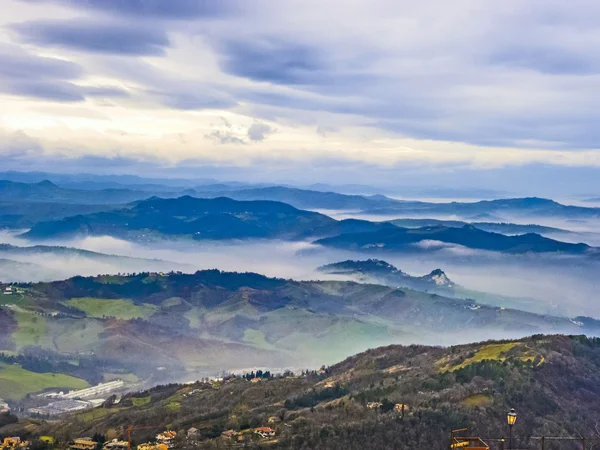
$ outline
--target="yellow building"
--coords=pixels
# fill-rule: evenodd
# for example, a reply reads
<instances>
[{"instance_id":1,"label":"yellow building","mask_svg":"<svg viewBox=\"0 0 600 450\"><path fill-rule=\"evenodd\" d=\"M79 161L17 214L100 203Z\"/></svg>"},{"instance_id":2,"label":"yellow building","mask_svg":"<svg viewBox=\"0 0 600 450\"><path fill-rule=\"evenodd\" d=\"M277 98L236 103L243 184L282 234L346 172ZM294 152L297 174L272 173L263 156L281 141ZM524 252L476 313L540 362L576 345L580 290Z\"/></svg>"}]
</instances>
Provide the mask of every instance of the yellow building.
<instances>
[{"instance_id":1,"label":"yellow building","mask_svg":"<svg viewBox=\"0 0 600 450\"><path fill-rule=\"evenodd\" d=\"M168 450L167 446L163 444L157 444L145 443L137 446L137 450Z\"/></svg>"},{"instance_id":2,"label":"yellow building","mask_svg":"<svg viewBox=\"0 0 600 450\"><path fill-rule=\"evenodd\" d=\"M23 441L18 437L6 437L2 442L1 450L20 450L25 449L29 447L29 441Z\"/></svg>"},{"instance_id":3,"label":"yellow building","mask_svg":"<svg viewBox=\"0 0 600 450\"><path fill-rule=\"evenodd\" d=\"M97 447L97 443L93 441L85 439L76 439L69 444L69 449L72 450L95 450Z\"/></svg>"}]
</instances>

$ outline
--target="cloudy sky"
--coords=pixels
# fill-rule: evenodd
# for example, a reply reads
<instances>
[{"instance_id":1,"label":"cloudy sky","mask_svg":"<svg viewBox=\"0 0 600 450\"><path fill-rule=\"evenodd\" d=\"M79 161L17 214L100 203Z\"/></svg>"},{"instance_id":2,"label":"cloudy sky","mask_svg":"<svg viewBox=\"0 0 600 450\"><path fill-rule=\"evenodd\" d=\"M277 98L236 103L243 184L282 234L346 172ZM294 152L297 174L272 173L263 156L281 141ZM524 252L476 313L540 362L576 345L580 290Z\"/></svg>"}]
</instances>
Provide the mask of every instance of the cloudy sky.
<instances>
[{"instance_id":1,"label":"cloudy sky","mask_svg":"<svg viewBox=\"0 0 600 450\"><path fill-rule=\"evenodd\" d=\"M517 0L389 1L323 0L0 0L0 169L196 175L253 180L388 184L419 181L424 175L441 183L486 184L493 188L527 186L528 179L547 187L556 183L571 186L573 192L595 191L600 172L600 5L597 1Z\"/></svg>"}]
</instances>

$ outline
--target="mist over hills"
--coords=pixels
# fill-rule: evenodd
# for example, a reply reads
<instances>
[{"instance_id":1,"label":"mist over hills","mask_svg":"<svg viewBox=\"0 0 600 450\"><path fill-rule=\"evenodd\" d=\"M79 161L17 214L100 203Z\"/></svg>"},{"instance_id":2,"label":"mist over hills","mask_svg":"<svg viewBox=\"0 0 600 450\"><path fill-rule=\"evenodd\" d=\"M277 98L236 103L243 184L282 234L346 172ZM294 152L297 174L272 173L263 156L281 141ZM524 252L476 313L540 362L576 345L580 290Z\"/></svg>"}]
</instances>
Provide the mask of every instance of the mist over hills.
<instances>
[{"instance_id":1,"label":"mist over hills","mask_svg":"<svg viewBox=\"0 0 600 450\"><path fill-rule=\"evenodd\" d=\"M578 254L583 254L591 250L591 247L585 244L576 244L566 243L546 238L534 233L514 236L507 236L502 234L483 231L471 225L466 225L460 228L438 226L409 229L404 228L388 229L367 233L348 233L315 241L321 245L352 250L387 251L416 248L418 245L434 247L445 244L455 244L470 248L511 253L544 252L560 252Z\"/></svg>"},{"instance_id":2,"label":"mist over hills","mask_svg":"<svg viewBox=\"0 0 600 450\"><path fill-rule=\"evenodd\" d=\"M12 285L18 292L0 297L0 312L6 325L0 332L1 351L19 352L31 345L62 354L94 354L108 366L119 367L140 376L147 376L158 366L170 364L172 378L200 371L218 373L222 370L258 366L285 367L312 366L335 361L346 355L381 345L416 342L431 343L465 341L464 328L468 323L469 336L520 336L533 333L594 333L599 330L596 321L581 322L565 318L479 304L472 300L452 298L406 289L345 281L298 281L270 278L251 273L232 273L208 270L192 274L170 273L144 273L126 276L106 275L94 277L76 277L56 282Z\"/></svg>"},{"instance_id":3,"label":"mist over hills","mask_svg":"<svg viewBox=\"0 0 600 450\"><path fill-rule=\"evenodd\" d=\"M393 265L385 261L377 259L370 259L366 260L347 260L325 265L318 268L320 272L331 275L340 276L344 279L349 278L364 283L370 283L381 284L393 287L413 289L455 298L472 300L482 304L522 310L537 313L545 314L553 309L551 302L529 298L503 295L469 289L457 284L447 276L442 269L434 269L428 274L421 276L413 276L399 269Z\"/></svg>"},{"instance_id":4,"label":"mist over hills","mask_svg":"<svg viewBox=\"0 0 600 450\"><path fill-rule=\"evenodd\" d=\"M489 215L501 217L544 217L581 218L592 218L596 219L600 217L600 208L595 208L564 205L549 199L533 197L522 198L487 200L465 203L458 202L442 203L408 202L389 208L384 208L362 211L369 214L388 215L400 215L420 217L437 215L444 216L453 215L466 218L479 217Z\"/></svg>"},{"instance_id":5,"label":"mist over hills","mask_svg":"<svg viewBox=\"0 0 600 450\"><path fill-rule=\"evenodd\" d=\"M96 275L100 273L110 273L152 271L170 271L174 270L193 271L194 267L180 262L176 262L119 255L114 255L61 246L47 246L43 245L27 246L18 246L7 244L0 244L0 257L2 261L0 272L0 281L9 282L47 281L67 278L77 275Z\"/></svg>"},{"instance_id":6,"label":"mist over hills","mask_svg":"<svg viewBox=\"0 0 600 450\"><path fill-rule=\"evenodd\" d=\"M146 237L144 233L152 234L154 232L169 236L187 235L199 239L293 238L298 235L334 223L333 219L319 213L299 210L285 203L265 201L239 202L228 198L200 199L185 196L174 199L163 199L154 197L148 200L137 202L133 207L117 211L71 217L60 221L39 223L23 236L36 239L78 235L105 235L128 238Z\"/></svg>"},{"instance_id":7,"label":"mist over hills","mask_svg":"<svg viewBox=\"0 0 600 450\"><path fill-rule=\"evenodd\" d=\"M299 240L326 237L315 242L320 245L353 250L374 249L384 251L410 250L415 251L428 249L421 242L437 242L462 245L469 248L512 253L541 252L557 252L583 254L592 250L585 244L572 244L549 239L533 233L515 236L509 236L483 231L469 224L459 228L439 226L410 229L397 227L390 223L380 223L349 219L338 221L319 213L297 209L285 203L270 201L238 201L223 197L212 199L201 199L186 196L175 199L154 198L137 202L131 207L119 210L70 217L56 221L40 222L22 237L39 240L80 236L100 236L104 235L133 240L150 241L154 239L188 237L196 240L215 239L274 239Z\"/></svg>"}]
</instances>

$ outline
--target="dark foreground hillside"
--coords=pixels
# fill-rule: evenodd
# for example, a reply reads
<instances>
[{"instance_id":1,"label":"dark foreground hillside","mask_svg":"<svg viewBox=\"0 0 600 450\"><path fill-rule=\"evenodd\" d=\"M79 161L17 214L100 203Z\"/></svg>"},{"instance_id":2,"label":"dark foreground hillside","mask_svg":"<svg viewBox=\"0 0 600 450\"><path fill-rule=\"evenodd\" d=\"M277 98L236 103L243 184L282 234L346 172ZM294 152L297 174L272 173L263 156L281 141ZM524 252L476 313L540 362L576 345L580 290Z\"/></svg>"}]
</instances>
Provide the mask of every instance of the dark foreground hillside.
<instances>
[{"instance_id":1,"label":"dark foreground hillside","mask_svg":"<svg viewBox=\"0 0 600 450\"><path fill-rule=\"evenodd\" d=\"M123 436L126 426L149 427L134 432L134 441L142 442L168 427L178 432L178 446L184 448L193 445L182 436L192 427L198 429L195 448L228 448L239 440L239 446L280 449L448 449L449 430L467 426L476 434L486 438L498 438L508 433L504 416L510 407L518 411L518 421L514 428L515 448L539 448L531 437L544 435L597 436L600 413L600 340L577 336L538 336L515 341L498 341L444 348L421 346L389 346L367 351L321 371L253 380L233 377L220 381L158 387L149 391L127 395L117 404L107 403L102 407L67 418L64 422L27 421L1 428L1 434L18 433L32 436L49 434L55 436L57 448L73 437L99 434L115 437ZM254 430L266 426L274 428L275 437L260 437ZM560 449L581 448L567 443ZM228 430L232 438L221 434Z\"/></svg>"}]
</instances>

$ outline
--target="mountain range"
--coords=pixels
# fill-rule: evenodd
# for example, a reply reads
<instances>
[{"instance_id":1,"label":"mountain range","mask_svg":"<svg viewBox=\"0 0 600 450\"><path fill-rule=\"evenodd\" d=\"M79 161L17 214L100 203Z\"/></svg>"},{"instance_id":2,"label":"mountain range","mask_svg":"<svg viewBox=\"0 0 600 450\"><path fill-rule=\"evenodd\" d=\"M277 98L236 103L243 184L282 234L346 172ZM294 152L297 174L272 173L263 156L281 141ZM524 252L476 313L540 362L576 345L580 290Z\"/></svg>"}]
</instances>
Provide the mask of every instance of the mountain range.
<instances>
[{"instance_id":1,"label":"mountain range","mask_svg":"<svg viewBox=\"0 0 600 450\"><path fill-rule=\"evenodd\" d=\"M483 231L471 225L460 227L432 226L415 229L401 228L387 222L374 222L352 219L338 221L320 213L298 209L285 203L270 201L238 201L223 197L212 199L201 199L186 196L173 199L154 198L137 202L132 206L123 209L69 217L55 221L40 222L22 236L28 239L37 240L106 235L128 240L147 241L158 239L190 238L198 240L245 239L257 239L312 240L319 238L316 243L323 246L354 250L366 250L373 251L426 250L422 243L458 244L468 248L513 253L542 252L556 252L578 254L590 252L591 248L585 244L574 244L561 242L530 233L524 235L510 236Z\"/></svg>"},{"instance_id":2,"label":"mountain range","mask_svg":"<svg viewBox=\"0 0 600 450\"><path fill-rule=\"evenodd\" d=\"M0 195L3 202L41 202L106 205L127 203L148 198L156 194L166 199L188 195L199 198L215 198L225 196L238 200L267 200L287 203L300 209L350 211L408 217L431 217L453 215L474 220L478 217L496 217L501 220L512 217L550 217L591 219L600 217L600 208L563 205L552 200L534 197L501 199L470 202L456 202L436 203L421 201L393 199L380 194L372 195L343 194L329 191L302 189L286 186L249 186L238 183L217 183L198 185L188 182L169 183L141 184L140 182L131 184L97 184L96 177L67 187L60 186L48 180L44 180L34 183L27 183L0 179ZM13 179L24 179L17 177L9 177ZM33 177L36 181L40 177Z\"/></svg>"}]
</instances>

